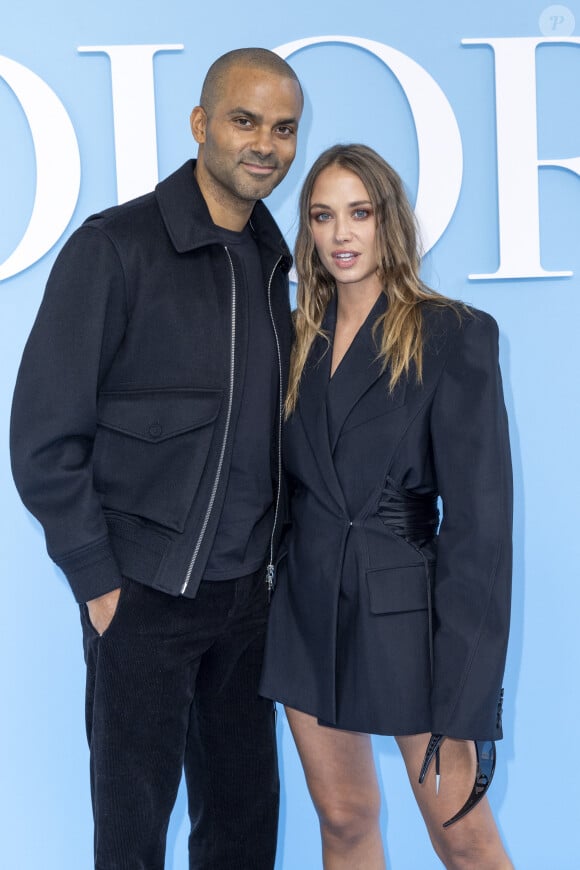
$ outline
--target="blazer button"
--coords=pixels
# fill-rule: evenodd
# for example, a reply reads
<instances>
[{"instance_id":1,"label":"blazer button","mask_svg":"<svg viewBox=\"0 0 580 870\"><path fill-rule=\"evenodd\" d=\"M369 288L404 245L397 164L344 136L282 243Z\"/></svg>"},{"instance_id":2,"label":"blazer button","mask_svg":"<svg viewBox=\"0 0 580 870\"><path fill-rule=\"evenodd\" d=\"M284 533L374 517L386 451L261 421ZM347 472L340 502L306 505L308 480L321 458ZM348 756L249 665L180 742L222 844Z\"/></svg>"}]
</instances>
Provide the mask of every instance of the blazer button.
<instances>
[{"instance_id":1,"label":"blazer button","mask_svg":"<svg viewBox=\"0 0 580 870\"><path fill-rule=\"evenodd\" d=\"M149 433L151 437L156 438L161 437L163 430L161 424L156 422L149 426Z\"/></svg>"},{"instance_id":2,"label":"blazer button","mask_svg":"<svg viewBox=\"0 0 580 870\"><path fill-rule=\"evenodd\" d=\"M496 728L501 730L502 724L503 703L504 697L504 690L502 686L500 693L497 706L496 723Z\"/></svg>"}]
</instances>

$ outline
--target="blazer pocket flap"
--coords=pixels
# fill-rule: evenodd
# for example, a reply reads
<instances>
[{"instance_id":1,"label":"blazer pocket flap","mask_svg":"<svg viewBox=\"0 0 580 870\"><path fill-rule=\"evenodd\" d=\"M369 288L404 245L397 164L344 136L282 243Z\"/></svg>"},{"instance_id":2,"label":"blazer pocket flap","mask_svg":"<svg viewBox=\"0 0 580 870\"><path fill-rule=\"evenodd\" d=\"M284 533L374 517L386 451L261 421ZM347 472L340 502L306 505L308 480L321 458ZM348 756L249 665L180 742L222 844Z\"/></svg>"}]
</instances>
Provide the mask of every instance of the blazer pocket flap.
<instances>
[{"instance_id":1,"label":"blazer pocket flap","mask_svg":"<svg viewBox=\"0 0 580 870\"><path fill-rule=\"evenodd\" d=\"M366 574L368 587L371 613L379 614L411 611L427 609L428 605L427 597L428 593L427 580L425 565L422 563L417 565L398 567L394 568L369 570Z\"/></svg>"},{"instance_id":2,"label":"blazer pocket flap","mask_svg":"<svg viewBox=\"0 0 580 870\"><path fill-rule=\"evenodd\" d=\"M222 396L222 390L183 389L167 390L145 390L110 392L102 393L98 401L98 424L103 427L124 433L149 442L160 442L179 434L199 428L213 422L218 415Z\"/></svg>"}]
</instances>

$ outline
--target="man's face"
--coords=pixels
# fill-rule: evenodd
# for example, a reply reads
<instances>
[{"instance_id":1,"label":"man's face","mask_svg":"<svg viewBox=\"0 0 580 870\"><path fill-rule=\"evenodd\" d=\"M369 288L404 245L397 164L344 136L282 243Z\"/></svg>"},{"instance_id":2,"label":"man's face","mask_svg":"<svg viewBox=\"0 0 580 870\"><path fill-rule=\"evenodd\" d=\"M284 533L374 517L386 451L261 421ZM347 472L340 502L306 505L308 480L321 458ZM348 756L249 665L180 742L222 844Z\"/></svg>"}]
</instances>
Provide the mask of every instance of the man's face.
<instances>
[{"instance_id":1,"label":"man's face","mask_svg":"<svg viewBox=\"0 0 580 870\"><path fill-rule=\"evenodd\" d=\"M298 124L302 109L302 100L299 86L293 79L248 67L238 66L229 71L218 99L208 115L199 105L193 110L191 118L192 132L199 146L196 176L215 222L227 227L227 213L247 214L257 200L268 196L286 175L295 156Z\"/></svg>"}]
</instances>

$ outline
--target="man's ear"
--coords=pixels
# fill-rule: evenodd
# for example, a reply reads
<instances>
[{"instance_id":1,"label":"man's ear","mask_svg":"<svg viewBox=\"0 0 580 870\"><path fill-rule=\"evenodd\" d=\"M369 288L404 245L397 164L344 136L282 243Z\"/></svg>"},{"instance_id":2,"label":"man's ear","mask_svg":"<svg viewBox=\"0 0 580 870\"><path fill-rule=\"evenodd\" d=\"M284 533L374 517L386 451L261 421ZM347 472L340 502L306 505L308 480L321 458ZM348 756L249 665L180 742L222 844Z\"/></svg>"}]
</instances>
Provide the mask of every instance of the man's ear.
<instances>
[{"instance_id":1,"label":"man's ear","mask_svg":"<svg viewBox=\"0 0 580 870\"><path fill-rule=\"evenodd\" d=\"M205 111L200 105L193 108L190 117L190 124L193 137L198 144L204 144L206 137L207 116Z\"/></svg>"}]
</instances>

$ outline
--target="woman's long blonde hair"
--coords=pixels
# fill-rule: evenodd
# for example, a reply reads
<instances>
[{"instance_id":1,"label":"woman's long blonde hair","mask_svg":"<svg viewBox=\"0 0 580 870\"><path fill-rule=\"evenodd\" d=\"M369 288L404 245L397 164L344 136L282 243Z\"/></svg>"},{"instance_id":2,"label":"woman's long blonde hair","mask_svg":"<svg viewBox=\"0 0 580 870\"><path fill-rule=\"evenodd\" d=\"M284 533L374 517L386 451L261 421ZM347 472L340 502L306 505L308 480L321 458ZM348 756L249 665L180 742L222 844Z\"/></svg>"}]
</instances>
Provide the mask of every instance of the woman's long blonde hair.
<instances>
[{"instance_id":1,"label":"woman's long blonde hair","mask_svg":"<svg viewBox=\"0 0 580 870\"><path fill-rule=\"evenodd\" d=\"M319 335L327 339L321 327L326 308L335 291L334 281L321 262L315 247L310 225L310 205L314 184L322 171L331 166L338 166L356 174L365 186L374 211L376 222L376 248L379 278L388 303L386 312L378 318L373 327L374 334L382 330L378 356L382 360L383 372L390 365L389 390L393 390L402 375L408 375L413 363L418 383L422 381L422 303L427 300L459 309L455 303L427 287L419 277L420 259L416 221L399 176L387 162L371 148L360 144L334 145L324 151L314 163L302 187L299 203L299 227L295 248L295 259L298 276L297 308L294 314L295 338L291 359L289 384L285 407L287 417L296 407L301 376L314 339Z\"/></svg>"}]
</instances>

